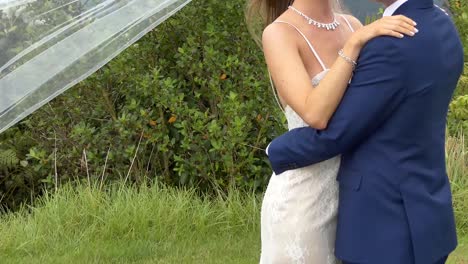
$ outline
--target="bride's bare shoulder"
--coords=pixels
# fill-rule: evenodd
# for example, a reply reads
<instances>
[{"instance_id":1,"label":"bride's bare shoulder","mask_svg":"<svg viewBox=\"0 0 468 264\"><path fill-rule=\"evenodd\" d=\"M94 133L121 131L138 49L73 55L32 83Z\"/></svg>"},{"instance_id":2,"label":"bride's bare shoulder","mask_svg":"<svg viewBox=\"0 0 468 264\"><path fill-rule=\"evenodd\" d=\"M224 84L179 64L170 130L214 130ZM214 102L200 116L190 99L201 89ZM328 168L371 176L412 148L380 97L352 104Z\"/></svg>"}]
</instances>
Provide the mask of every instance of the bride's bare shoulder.
<instances>
[{"instance_id":1,"label":"bride's bare shoulder","mask_svg":"<svg viewBox=\"0 0 468 264\"><path fill-rule=\"evenodd\" d=\"M348 14L339 14L342 16L346 18L350 23L353 28L356 29L363 27L363 25L360 21L360 20L353 16Z\"/></svg>"},{"instance_id":2,"label":"bride's bare shoulder","mask_svg":"<svg viewBox=\"0 0 468 264\"><path fill-rule=\"evenodd\" d=\"M293 27L291 22L285 21L283 22L287 22L288 23L278 22L283 20L278 19L278 20L268 25L263 31L262 37L262 41L265 45L265 42L273 44L274 43L278 43L276 44L283 43L281 42L292 44L291 40L295 38L297 33L294 31L296 31ZM290 23L290 25L286 24Z\"/></svg>"}]
</instances>

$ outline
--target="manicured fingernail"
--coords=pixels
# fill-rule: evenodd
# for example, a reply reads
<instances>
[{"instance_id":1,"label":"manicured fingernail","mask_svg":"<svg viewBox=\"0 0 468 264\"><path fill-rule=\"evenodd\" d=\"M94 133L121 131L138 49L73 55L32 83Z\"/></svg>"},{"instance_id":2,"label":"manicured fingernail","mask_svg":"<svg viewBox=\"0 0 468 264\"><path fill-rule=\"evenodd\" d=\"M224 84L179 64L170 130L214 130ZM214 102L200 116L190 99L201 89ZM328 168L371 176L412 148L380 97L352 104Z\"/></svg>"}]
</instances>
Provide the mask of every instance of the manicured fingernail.
<instances>
[{"instance_id":1,"label":"manicured fingernail","mask_svg":"<svg viewBox=\"0 0 468 264\"><path fill-rule=\"evenodd\" d=\"M419 31L419 30L415 28L415 33L418 33Z\"/></svg>"},{"instance_id":2,"label":"manicured fingernail","mask_svg":"<svg viewBox=\"0 0 468 264\"><path fill-rule=\"evenodd\" d=\"M402 34L400 34L400 37L403 38L405 36Z\"/></svg>"},{"instance_id":3,"label":"manicured fingernail","mask_svg":"<svg viewBox=\"0 0 468 264\"><path fill-rule=\"evenodd\" d=\"M415 32L410 32L410 35L413 36L415 35Z\"/></svg>"},{"instance_id":4,"label":"manicured fingernail","mask_svg":"<svg viewBox=\"0 0 468 264\"><path fill-rule=\"evenodd\" d=\"M417 23L413 21L413 23L416 27Z\"/></svg>"}]
</instances>

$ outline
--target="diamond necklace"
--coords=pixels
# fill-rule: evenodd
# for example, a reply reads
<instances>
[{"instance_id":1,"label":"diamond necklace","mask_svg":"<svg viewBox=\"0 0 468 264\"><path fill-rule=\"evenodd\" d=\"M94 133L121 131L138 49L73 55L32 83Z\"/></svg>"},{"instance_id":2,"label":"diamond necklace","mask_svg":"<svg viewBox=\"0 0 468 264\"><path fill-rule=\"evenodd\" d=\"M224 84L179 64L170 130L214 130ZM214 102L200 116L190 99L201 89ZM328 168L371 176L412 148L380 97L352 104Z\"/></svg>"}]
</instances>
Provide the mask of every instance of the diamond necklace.
<instances>
[{"instance_id":1,"label":"diamond necklace","mask_svg":"<svg viewBox=\"0 0 468 264\"><path fill-rule=\"evenodd\" d=\"M308 24L313 25L319 28L325 28L328 30L335 30L340 24L337 20L335 15L334 17L334 21L331 23L322 23L315 20L302 13L302 12L298 10L292 6L289 6L287 7L303 17L307 20L308 20Z\"/></svg>"}]
</instances>

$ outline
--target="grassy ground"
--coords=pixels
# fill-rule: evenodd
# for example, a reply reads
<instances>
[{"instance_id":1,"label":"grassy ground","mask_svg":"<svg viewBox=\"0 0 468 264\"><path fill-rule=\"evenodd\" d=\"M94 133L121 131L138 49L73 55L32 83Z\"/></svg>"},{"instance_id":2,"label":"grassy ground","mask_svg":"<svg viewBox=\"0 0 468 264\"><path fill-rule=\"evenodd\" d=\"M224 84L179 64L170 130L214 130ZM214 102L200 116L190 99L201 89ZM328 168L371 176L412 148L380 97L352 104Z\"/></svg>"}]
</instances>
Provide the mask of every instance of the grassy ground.
<instances>
[{"instance_id":1,"label":"grassy ground","mask_svg":"<svg viewBox=\"0 0 468 264\"><path fill-rule=\"evenodd\" d=\"M134 189L117 187L104 193L96 188L66 186L53 196L45 197L32 214L28 214L25 208L21 213L5 215L0 222L0 263L255 263L260 251L258 224L259 220L259 199L253 195L242 195L238 192L234 192L228 197L220 197L211 201L201 199L192 191L180 191L157 187Z\"/></svg>"},{"instance_id":2,"label":"grassy ground","mask_svg":"<svg viewBox=\"0 0 468 264\"><path fill-rule=\"evenodd\" d=\"M209 201L201 199L192 191L177 191L160 187L142 188L138 191L128 188L116 188L107 192L102 192L95 188L65 186L55 195L42 200L43 205L32 209L34 213L29 215L24 208L23 213L9 214L3 217L0 224L0 255L1 263L256 263L260 252L259 215L260 198L235 192L230 196ZM458 249L451 259L452 264L468 263L468 239L462 238Z\"/></svg>"},{"instance_id":3,"label":"grassy ground","mask_svg":"<svg viewBox=\"0 0 468 264\"><path fill-rule=\"evenodd\" d=\"M5 215L0 224L0 255L1 263L256 263L260 252L259 229L259 198L252 195L241 196L240 192L235 192L230 196L209 201L200 199L191 191L178 191L157 187L143 188L138 191L128 188L111 190L105 193L95 188L80 187L74 188L68 186L63 188L53 197L44 198L43 205L32 209L34 214L28 214L25 209L22 213ZM468 239L462 239L459 247L449 263L457 264L468 263Z\"/></svg>"},{"instance_id":4,"label":"grassy ground","mask_svg":"<svg viewBox=\"0 0 468 264\"><path fill-rule=\"evenodd\" d=\"M233 190L228 197L219 195L217 198L207 199L200 198L194 191L185 191L155 186L151 187L129 188L115 184L107 186L102 190L94 186L81 185L77 186L65 185L53 195L49 194L40 199L34 207L25 207L17 213L3 214L0 218L0 263L177 263L258 263L260 248L260 234L259 230L261 197ZM449 261L450 264L468 264L468 183L466 152L461 139L449 139L447 146L448 168L452 184L457 221L460 231L460 245Z\"/></svg>"},{"instance_id":5,"label":"grassy ground","mask_svg":"<svg viewBox=\"0 0 468 264\"><path fill-rule=\"evenodd\" d=\"M455 252L451 255L449 260L448 263L451 264L468 264L468 236L466 236L460 238L459 245Z\"/></svg>"}]
</instances>

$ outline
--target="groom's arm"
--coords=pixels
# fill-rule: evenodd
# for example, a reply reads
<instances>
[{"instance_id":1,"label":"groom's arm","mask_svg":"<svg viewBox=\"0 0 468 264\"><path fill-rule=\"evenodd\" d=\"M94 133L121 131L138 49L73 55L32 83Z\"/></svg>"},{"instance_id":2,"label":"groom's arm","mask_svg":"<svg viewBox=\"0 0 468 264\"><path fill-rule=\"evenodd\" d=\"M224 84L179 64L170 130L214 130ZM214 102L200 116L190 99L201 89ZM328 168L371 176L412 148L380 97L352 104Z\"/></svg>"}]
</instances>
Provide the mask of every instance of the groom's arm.
<instances>
[{"instance_id":1,"label":"groom's arm","mask_svg":"<svg viewBox=\"0 0 468 264\"><path fill-rule=\"evenodd\" d=\"M361 142L385 121L406 97L406 90L404 84L404 73L405 61L400 49L396 46L395 41L404 41L387 37L380 37L371 41L363 48L351 83L343 98L341 103L336 112L330 121L327 129L321 131L308 127L294 129L273 140L267 148L268 156L275 174L279 174L287 170L303 167L329 159L352 148Z\"/></svg>"}]
</instances>

